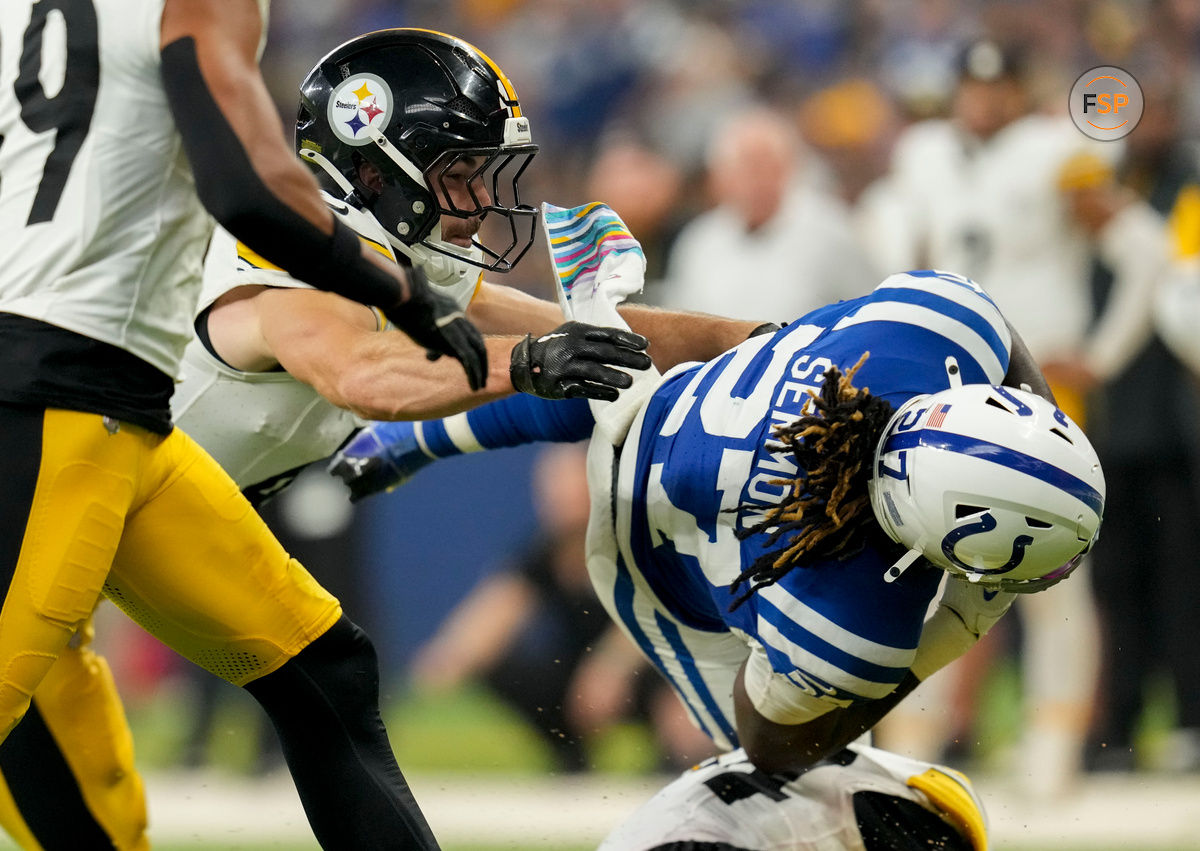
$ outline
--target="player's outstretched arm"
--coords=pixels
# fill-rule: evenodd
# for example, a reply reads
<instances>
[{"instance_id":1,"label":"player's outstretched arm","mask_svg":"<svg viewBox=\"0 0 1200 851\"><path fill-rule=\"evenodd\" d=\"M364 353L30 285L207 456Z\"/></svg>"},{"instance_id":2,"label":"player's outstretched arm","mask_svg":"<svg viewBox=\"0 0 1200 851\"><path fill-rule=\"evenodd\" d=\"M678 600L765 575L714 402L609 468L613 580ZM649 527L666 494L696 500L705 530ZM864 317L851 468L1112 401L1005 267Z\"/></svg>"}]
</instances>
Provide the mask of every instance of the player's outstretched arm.
<instances>
[{"instance_id":1,"label":"player's outstretched arm","mask_svg":"<svg viewBox=\"0 0 1200 851\"><path fill-rule=\"evenodd\" d=\"M401 485L434 460L461 454L515 446L533 442L571 442L584 439L590 435L594 421L587 403L547 401L521 393L444 419L424 422L393 422L377 423L364 429L331 459L328 470L349 487L352 501L358 501L374 494L389 491ZM766 333L777 330L776 326L764 325L752 328L751 333ZM707 340L701 346L722 345ZM550 305L526 296L527 301ZM681 316L665 310L663 316Z\"/></svg>"},{"instance_id":2,"label":"player's outstretched arm","mask_svg":"<svg viewBox=\"0 0 1200 851\"><path fill-rule=\"evenodd\" d=\"M233 368L258 372L280 365L295 378L309 384L330 401L365 418L379 420L424 419L456 413L520 390L549 399L583 398L612 399L632 382L629 374L613 367L642 370L649 366L645 339L623 330L566 323L539 338L494 337L487 340L492 366L482 387L476 391L464 386L451 364L427 359L424 351L401 334L378 332L374 313L337 295L308 289L244 287L223 296L207 315L207 330L215 352Z\"/></svg>"},{"instance_id":3,"label":"player's outstretched arm","mask_svg":"<svg viewBox=\"0 0 1200 851\"><path fill-rule=\"evenodd\" d=\"M377 422L366 427L332 457L327 469L349 487L351 501L355 502L374 494L391 490L403 484L427 465L440 458L538 442L575 442L588 438L595 424L588 401L583 399L551 401L524 394L517 394L444 419L421 422Z\"/></svg>"},{"instance_id":4,"label":"player's outstretched arm","mask_svg":"<svg viewBox=\"0 0 1200 851\"><path fill-rule=\"evenodd\" d=\"M648 352L659 370L664 371L682 362L710 360L744 341L761 324L700 313L662 309L643 305L624 304L617 310L633 331L652 340ZM467 311L468 315L485 333L506 334L531 332L535 335L546 333L562 322L562 312L556 303L537 298L510 287L484 282Z\"/></svg>"},{"instance_id":5,"label":"player's outstretched arm","mask_svg":"<svg viewBox=\"0 0 1200 851\"><path fill-rule=\"evenodd\" d=\"M193 171L200 200L217 221L254 250L307 283L382 309L394 323L431 352L450 355L461 361L472 387L482 386L486 371L486 352L479 334L453 303L419 280L406 280L397 269L372 261L353 232L335 220L320 197L315 180L292 154L256 63L264 23L255 0L166 0L161 23L161 71L165 91Z\"/></svg>"},{"instance_id":6,"label":"player's outstretched arm","mask_svg":"<svg viewBox=\"0 0 1200 851\"><path fill-rule=\"evenodd\" d=\"M651 340L651 354L657 366L664 370L682 362L711 360L763 330L779 330L768 322L736 320L702 313L668 310L645 305L623 305L618 309L621 315L633 330Z\"/></svg>"},{"instance_id":7,"label":"player's outstretched arm","mask_svg":"<svg viewBox=\"0 0 1200 851\"><path fill-rule=\"evenodd\" d=\"M968 651L1007 611L1014 599L1015 594L994 590L953 576L948 578L935 612L926 620L917 650L909 671L893 692L880 699L839 707L799 724L776 723L761 713L747 691L744 666L735 683L735 707L739 736L753 762L766 771L799 770L844 746L872 727L921 682ZM1058 577L1039 587L1050 587L1062 577ZM1072 566L1068 566L1062 576L1068 574Z\"/></svg>"}]
</instances>

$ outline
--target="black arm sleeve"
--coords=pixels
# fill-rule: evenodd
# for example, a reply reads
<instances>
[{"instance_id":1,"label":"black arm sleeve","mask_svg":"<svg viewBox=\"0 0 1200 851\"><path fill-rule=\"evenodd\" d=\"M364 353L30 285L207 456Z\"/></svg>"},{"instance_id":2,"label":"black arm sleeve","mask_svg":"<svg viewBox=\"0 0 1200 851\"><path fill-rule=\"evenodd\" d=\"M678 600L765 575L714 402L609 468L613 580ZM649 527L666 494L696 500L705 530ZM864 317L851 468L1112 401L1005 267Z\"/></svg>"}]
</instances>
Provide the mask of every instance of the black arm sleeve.
<instances>
[{"instance_id":1,"label":"black arm sleeve","mask_svg":"<svg viewBox=\"0 0 1200 851\"><path fill-rule=\"evenodd\" d=\"M223 227L256 252L300 280L351 299L386 310L405 302L408 294L399 280L363 257L357 235L335 218L333 234L328 236L273 194L255 171L246 152L208 88L199 67L194 40L189 37L174 41L161 51L163 85L193 171L198 194L203 205Z\"/></svg>"}]
</instances>

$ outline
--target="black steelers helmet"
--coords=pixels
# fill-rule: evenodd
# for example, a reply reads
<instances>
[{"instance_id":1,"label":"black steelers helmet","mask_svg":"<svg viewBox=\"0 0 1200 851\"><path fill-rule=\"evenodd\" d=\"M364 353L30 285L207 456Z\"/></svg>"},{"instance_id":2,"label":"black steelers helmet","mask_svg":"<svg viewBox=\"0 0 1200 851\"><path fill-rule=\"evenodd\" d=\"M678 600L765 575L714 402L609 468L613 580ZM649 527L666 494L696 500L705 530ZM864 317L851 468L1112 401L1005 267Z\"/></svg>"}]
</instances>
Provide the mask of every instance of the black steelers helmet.
<instances>
[{"instance_id":1,"label":"black steelers helmet","mask_svg":"<svg viewBox=\"0 0 1200 851\"><path fill-rule=\"evenodd\" d=\"M347 41L322 59L302 82L296 139L299 155L317 168L324 189L370 211L386 230L393 245L416 262L433 259L423 248L494 271L508 272L525 253L535 237L537 209L520 201L517 182L537 150L513 87L499 67L476 47L458 38L430 30L399 28L376 31ZM486 245L475 235L470 249L441 240L440 217L501 219L506 227L488 226L495 245ZM364 161L379 172L383 189L367 187L361 176Z\"/></svg>"}]
</instances>

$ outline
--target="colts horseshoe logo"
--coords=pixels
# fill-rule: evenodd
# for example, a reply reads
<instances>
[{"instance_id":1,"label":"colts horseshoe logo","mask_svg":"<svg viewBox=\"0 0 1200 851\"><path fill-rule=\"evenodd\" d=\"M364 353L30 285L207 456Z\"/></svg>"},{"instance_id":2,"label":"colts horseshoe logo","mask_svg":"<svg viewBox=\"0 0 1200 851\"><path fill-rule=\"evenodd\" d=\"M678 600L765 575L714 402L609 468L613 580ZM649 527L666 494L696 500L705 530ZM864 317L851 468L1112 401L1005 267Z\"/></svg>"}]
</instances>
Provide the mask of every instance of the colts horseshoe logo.
<instances>
[{"instance_id":1,"label":"colts horseshoe logo","mask_svg":"<svg viewBox=\"0 0 1200 851\"><path fill-rule=\"evenodd\" d=\"M1026 547L1035 540L1029 535L1019 535L1013 540L1011 557L1004 565L993 569L980 569L964 563L956 555L954 550L957 543L967 537L992 531L998 526L997 521L990 513L985 512L975 521L951 530L941 541L941 551L953 563L969 573L988 575L996 575L1008 572L1020 565L1023 560Z\"/></svg>"}]
</instances>

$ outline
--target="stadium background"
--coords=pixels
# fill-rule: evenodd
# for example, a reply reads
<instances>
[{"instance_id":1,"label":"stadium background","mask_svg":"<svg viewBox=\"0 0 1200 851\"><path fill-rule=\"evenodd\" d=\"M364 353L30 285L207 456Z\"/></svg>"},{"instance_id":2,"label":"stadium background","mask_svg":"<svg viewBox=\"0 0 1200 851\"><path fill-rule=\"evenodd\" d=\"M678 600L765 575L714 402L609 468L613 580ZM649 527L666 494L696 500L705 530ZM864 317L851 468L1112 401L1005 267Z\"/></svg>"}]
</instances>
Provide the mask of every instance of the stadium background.
<instances>
[{"instance_id":1,"label":"stadium background","mask_svg":"<svg viewBox=\"0 0 1200 851\"><path fill-rule=\"evenodd\" d=\"M890 143L905 123L945 111L960 45L983 33L1027 46L1044 96L1064 93L1081 70L1104 63L1187 81L1179 124L1189 138L1200 128L1200 3L1189 0L1150 2L883 0L457 0L282 0L273 4L270 39L262 64L286 125L294 115L296 85L317 58L347 37L385 26L423 26L463 36L491 55L512 78L541 149L523 186L529 199L569 206L591 200L610 201L644 240L653 273L673 229L706 206L702 162L707 134L744 97L765 99L794 116L815 161L849 203L886 168ZM386 712L400 758L447 849L586 848L661 783L646 731L627 724L609 733L596 751L597 770L581 776L553 775L545 748L517 719L477 687L434 698L413 697L406 685L406 663L459 597L521 547L536 530L530 498L530 468L537 449L527 448L444 462L401 490L347 515L339 494L315 480L292 502L293 526L339 533L331 561L355 570L348 607L376 638L384 671ZM309 848L313 846L286 773L255 774L246 746L247 706L221 708L201 771L179 768L194 681L169 657L108 611L101 618L100 640L122 679L149 788L152 830L158 848ZM1076 793L1057 801L1033 801L1003 769L1004 745L1016 735L1015 677L1001 665L989 688L980 735L993 757L979 772L996 831L996 847L1030 849L1200 849L1200 775L1124 774L1086 776ZM654 182L628 187L594 167L606 152L631 141L663 156L672 168ZM550 297L544 247L538 245L509 281L538 295ZM1168 705L1147 721L1147 736L1170 724ZM608 187L617 197L591 197L597 186Z\"/></svg>"}]
</instances>

